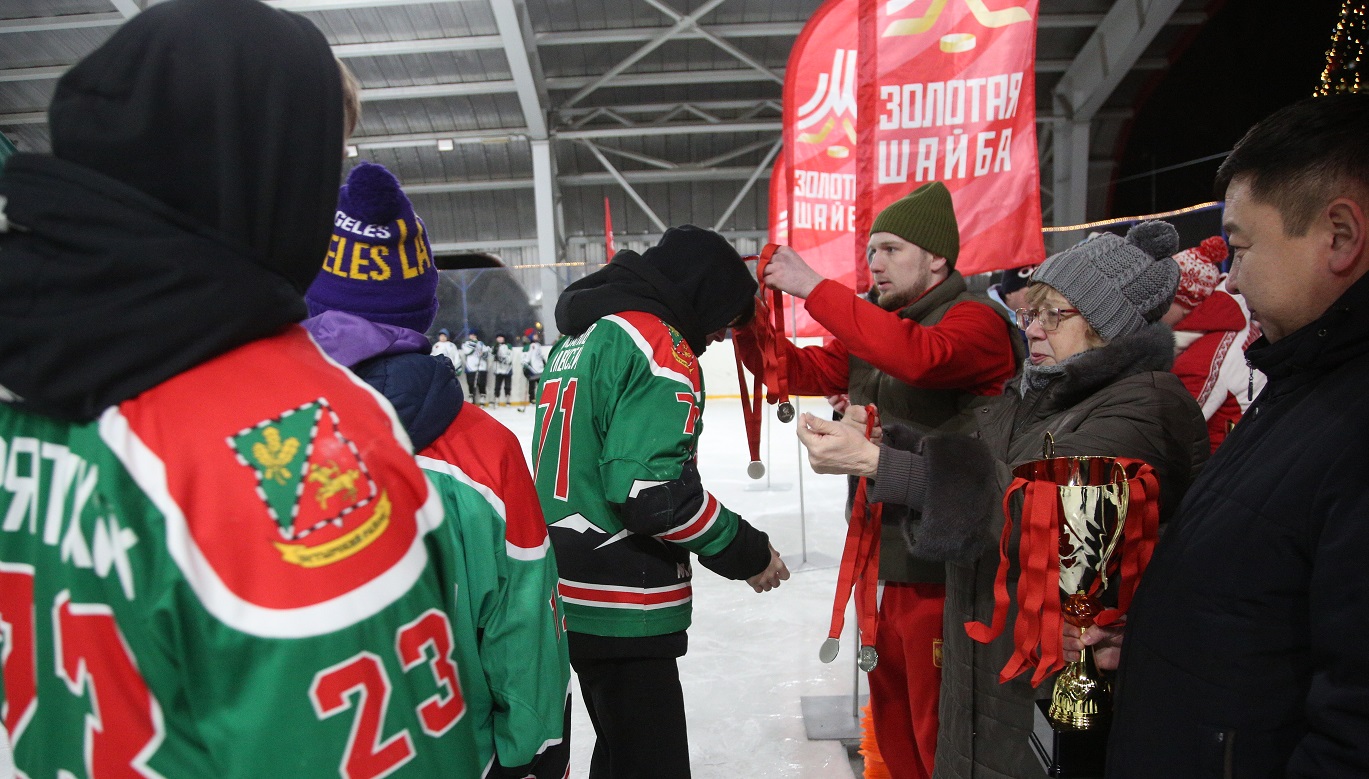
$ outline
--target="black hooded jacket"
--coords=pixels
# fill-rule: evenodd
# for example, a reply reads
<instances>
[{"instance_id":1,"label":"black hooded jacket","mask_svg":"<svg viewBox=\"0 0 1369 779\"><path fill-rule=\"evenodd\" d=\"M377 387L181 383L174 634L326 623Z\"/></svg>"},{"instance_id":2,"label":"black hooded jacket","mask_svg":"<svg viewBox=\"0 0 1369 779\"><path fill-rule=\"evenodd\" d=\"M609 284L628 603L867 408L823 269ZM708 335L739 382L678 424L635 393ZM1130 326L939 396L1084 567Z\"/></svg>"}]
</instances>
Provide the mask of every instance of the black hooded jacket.
<instances>
[{"instance_id":1,"label":"black hooded jacket","mask_svg":"<svg viewBox=\"0 0 1369 779\"><path fill-rule=\"evenodd\" d=\"M53 155L15 154L0 175L0 195L9 230L0 233L0 398L39 414L80 422L208 359L305 317L303 295L326 252L339 181L343 122L341 79L326 40L310 21L251 0L189 0L150 8L122 26L104 45L62 76L50 108Z\"/></svg>"},{"instance_id":2,"label":"black hooded jacket","mask_svg":"<svg viewBox=\"0 0 1369 779\"><path fill-rule=\"evenodd\" d=\"M658 244L640 255L630 251L619 251L608 266L569 285L559 299L555 310L558 329L571 336L579 335L601 317L626 311L640 311L656 315L681 333L697 355L707 347L707 335L722 329L750 308L758 286L733 246L715 232L689 225L668 229Z\"/></svg>"},{"instance_id":3,"label":"black hooded jacket","mask_svg":"<svg viewBox=\"0 0 1369 779\"><path fill-rule=\"evenodd\" d=\"M757 285L737 251L719 234L691 225L668 229L658 244L640 255L630 251L617 252L610 265L568 286L558 301L556 312L558 329L575 337L605 316L633 310L653 314L677 330L697 355L705 350L708 335L722 329L752 307ZM701 512L707 497L694 463L687 463L678 479L643 489L616 509L622 514L632 516L625 527L672 527ZM569 649L573 660L624 657L676 657L686 653L687 639L684 632L645 637L606 637L571 631ZM699 559L704 566L726 578L745 579L764 571L770 562L769 536L739 518L737 535L721 553ZM675 566L688 563L685 550L651 542L638 546L614 546L618 564L628 580L647 581L664 569L674 579ZM589 553L564 537L558 552L563 576L574 577Z\"/></svg>"},{"instance_id":4,"label":"black hooded jacket","mask_svg":"<svg viewBox=\"0 0 1369 779\"><path fill-rule=\"evenodd\" d=\"M1322 317L1274 343L1260 339L1247 352L1250 363L1268 376L1268 384L1208 463L1163 534L1133 602L1124 641L1108 758L1108 777L1361 777L1369 775L1369 581L1365 560L1369 534L1369 410L1363 395L1369 384L1369 276L1358 280Z\"/></svg>"}]
</instances>

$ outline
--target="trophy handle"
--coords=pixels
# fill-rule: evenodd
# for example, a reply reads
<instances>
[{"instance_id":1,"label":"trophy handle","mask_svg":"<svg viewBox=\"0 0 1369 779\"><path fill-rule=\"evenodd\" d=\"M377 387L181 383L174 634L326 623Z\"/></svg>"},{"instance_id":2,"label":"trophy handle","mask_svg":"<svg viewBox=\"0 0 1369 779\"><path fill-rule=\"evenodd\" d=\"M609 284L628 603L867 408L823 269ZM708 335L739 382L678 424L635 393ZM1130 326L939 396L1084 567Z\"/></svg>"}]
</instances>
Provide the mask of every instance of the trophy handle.
<instances>
[{"instance_id":1,"label":"trophy handle","mask_svg":"<svg viewBox=\"0 0 1369 779\"><path fill-rule=\"evenodd\" d=\"M1114 460L1113 467L1119 486L1118 494L1120 499L1117 508L1117 522L1110 538L1100 558L1099 567L1100 594L1108 588L1108 579L1107 570L1110 559L1123 536L1129 505L1129 482L1124 466Z\"/></svg>"}]
</instances>

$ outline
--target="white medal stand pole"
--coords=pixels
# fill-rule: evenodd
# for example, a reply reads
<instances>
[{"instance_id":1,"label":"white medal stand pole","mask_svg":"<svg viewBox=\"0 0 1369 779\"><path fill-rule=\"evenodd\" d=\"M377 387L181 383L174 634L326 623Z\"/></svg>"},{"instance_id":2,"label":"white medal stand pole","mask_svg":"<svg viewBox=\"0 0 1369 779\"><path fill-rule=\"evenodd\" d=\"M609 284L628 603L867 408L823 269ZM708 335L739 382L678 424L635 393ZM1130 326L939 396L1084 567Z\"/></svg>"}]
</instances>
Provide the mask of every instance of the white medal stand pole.
<instances>
[{"instance_id":1,"label":"white medal stand pole","mask_svg":"<svg viewBox=\"0 0 1369 779\"><path fill-rule=\"evenodd\" d=\"M798 490L800 513L801 553L800 563L793 568L793 572L799 572L836 567L840 562L829 555L808 550L806 528L807 524L804 488L805 453L802 444L795 434L795 442L797 453ZM796 304L791 299L791 323L790 334L791 342L797 347L797 333ZM794 395L791 400L795 407L794 425L801 424L800 396Z\"/></svg>"},{"instance_id":2,"label":"white medal stand pole","mask_svg":"<svg viewBox=\"0 0 1369 779\"><path fill-rule=\"evenodd\" d=\"M806 520L806 506L804 492L804 453L802 444L798 439L796 434L795 439L797 454L798 491L800 514L800 527L802 556L799 568L809 565L809 553L807 545ZM796 395L792 400L795 410L794 424L801 424L801 413L800 400Z\"/></svg>"},{"instance_id":3,"label":"white medal stand pole","mask_svg":"<svg viewBox=\"0 0 1369 779\"><path fill-rule=\"evenodd\" d=\"M762 403L762 422L765 441L765 457L764 462L766 466L764 480L757 480L745 485L743 489L748 492L765 491L787 491L793 488L792 484L785 482L772 482L772 474L774 473L773 460L771 452L771 423L772 409Z\"/></svg>"},{"instance_id":4,"label":"white medal stand pole","mask_svg":"<svg viewBox=\"0 0 1369 779\"><path fill-rule=\"evenodd\" d=\"M764 428L766 444L766 463L773 463L773 459L771 449L771 436L772 428L769 416L768 414L764 416ZM774 468L768 468L766 474L766 489L770 490L775 488L771 481ZM790 486L787 484L779 485L780 489L787 490Z\"/></svg>"},{"instance_id":5,"label":"white medal stand pole","mask_svg":"<svg viewBox=\"0 0 1369 779\"><path fill-rule=\"evenodd\" d=\"M792 485L784 482L772 483L772 476L774 469L774 463L771 451L771 422L772 410L758 400L754 400L761 407L766 450L764 461L766 465L764 484L757 482L746 485L743 489L747 491L787 491L792 489ZM802 494L800 484L800 495Z\"/></svg>"}]
</instances>

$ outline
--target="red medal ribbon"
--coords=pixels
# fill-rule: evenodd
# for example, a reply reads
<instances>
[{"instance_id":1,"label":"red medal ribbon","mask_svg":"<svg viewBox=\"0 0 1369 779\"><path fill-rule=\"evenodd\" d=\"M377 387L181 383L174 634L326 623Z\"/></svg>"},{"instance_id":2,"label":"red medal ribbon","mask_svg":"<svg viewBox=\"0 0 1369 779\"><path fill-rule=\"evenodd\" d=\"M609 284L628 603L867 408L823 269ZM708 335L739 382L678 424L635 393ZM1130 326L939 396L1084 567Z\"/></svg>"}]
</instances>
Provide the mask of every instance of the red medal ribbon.
<instances>
[{"instance_id":1,"label":"red medal ribbon","mask_svg":"<svg viewBox=\"0 0 1369 779\"><path fill-rule=\"evenodd\" d=\"M1156 473L1148 463L1132 460L1125 463L1130 485L1130 490L1127 522L1124 529L1121 568L1117 608L1103 610L1095 619L1095 624L1107 626L1117 622L1127 612L1140 580L1140 575L1148 565L1158 540L1160 490Z\"/></svg>"},{"instance_id":2,"label":"red medal ribbon","mask_svg":"<svg viewBox=\"0 0 1369 779\"><path fill-rule=\"evenodd\" d=\"M769 319L775 329L760 327L751 329L762 361L761 369L753 378L753 388L748 392L741 352L734 348L740 387L740 393L751 462L760 462L759 454L761 426L761 387L766 386L766 399L772 404L788 400L787 379L787 359L778 341L784 338L783 322L782 291L772 290L772 304L767 306L764 299L764 287L761 286L761 299L756 300L756 316ZM757 257L757 279L762 278L767 263L779 247L768 243Z\"/></svg>"},{"instance_id":3,"label":"red medal ribbon","mask_svg":"<svg viewBox=\"0 0 1369 779\"><path fill-rule=\"evenodd\" d=\"M783 292L777 289L770 291L771 302L768 306L762 304L758 311L761 316L770 315L773 329L773 339L760 344L766 368L767 403L774 404L789 401L787 369L787 355L778 342L785 339ZM779 246L775 244L766 244L758 257L757 274L758 282L764 277L764 269ZM762 301L764 301L764 287L762 282Z\"/></svg>"},{"instance_id":4,"label":"red medal ribbon","mask_svg":"<svg viewBox=\"0 0 1369 779\"><path fill-rule=\"evenodd\" d=\"M1003 562L1008 559L1012 527L1011 521L1005 521L1001 534L999 547L1000 564L996 573L994 589L995 603L990 625L985 625L972 621L965 623L966 633L975 641L986 644L991 642L1001 634L1006 626L1006 618L1010 600L1006 584L1008 568ZM1028 480L1019 477L1014 480L1005 494L1003 501L1003 509L1006 517L1011 517L1010 505L1013 495L1031 484Z\"/></svg>"},{"instance_id":5,"label":"red medal ribbon","mask_svg":"<svg viewBox=\"0 0 1369 779\"><path fill-rule=\"evenodd\" d=\"M760 375L753 376L753 389L749 394L740 350L734 348L734 352L739 380L740 394L751 462L760 462L759 453L761 425L762 384Z\"/></svg>"},{"instance_id":6,"label":"red medal ribbon","mask_svg":"<svg viewBox=\"0 0 1369 779\"><path fill-rule=\"evenodd\" d=\"M878 628L878 611L877 596L882 504L867 505L868 478L862 476L858 481L841 561L828 638L839 641L844 624L844 612L854 587L856 595L856 614L861 646L874 646ZM865 434L867 441L878 422L878 412L873 404L866 406L867 416Z\"/></svg>"}]
</instances>

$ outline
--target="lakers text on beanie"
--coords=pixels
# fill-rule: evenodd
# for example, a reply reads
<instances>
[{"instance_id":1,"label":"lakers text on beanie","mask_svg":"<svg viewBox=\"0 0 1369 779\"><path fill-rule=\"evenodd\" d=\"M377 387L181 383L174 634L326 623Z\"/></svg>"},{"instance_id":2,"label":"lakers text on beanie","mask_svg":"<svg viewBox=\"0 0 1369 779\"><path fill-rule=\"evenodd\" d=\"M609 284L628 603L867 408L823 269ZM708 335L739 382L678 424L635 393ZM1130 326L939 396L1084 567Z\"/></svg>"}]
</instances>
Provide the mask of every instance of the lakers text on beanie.
<instances>
[{"instance_id":1,"label":"lakers text on beanie","mask_svg":"<svg viewBox=\"0 0 1369 779\"><path fill-rule=\"evenodd\" d=\"M1179 252L1174 257L1180 271L1180 279L1174 300L1191 311L1208 298L1216 288L1221 276L1220 265L1228 257L1228 247L1226 241L1219 236L1213 236L1204 240L1196 247Z\"/></svg>"},{"instance_id":2,"label":"lakers text on beanie","mask_svg":"<svg viewBox=\"0 0 1369 779\"><path fill-rule=\"evenodd\" d=\"M1107 341L1138 331L1147 324L1159 320L1173 300L1180 272L1172 256L1178 247L1178 233L1171 224L1159 220L1139 223L1130 230L1125 238L1109 233L1100 234L1047 259L1033 275L1032 281L1046 284L1057 290L1077 309L1100 336Z\"/></svg>"},{"instance_id":3,"label":"lakers text on beanie","mask_svg":"<svg viewBox=\"0 0 1369 779\"><path fill-rule=\"evenodd\" d=\"M347 312L377 323L402 326L423 333L432 325L437 309L438 272L431 259L431 248L425 229L395 176L380 164L362 162L352 170L340 191L330 248L320 271L305 295L310 317L332 310Z\"/></svg>"},{"instance_id":4,"label":"lakers text on beanie","mask_svg":"<svg viewBox=\"0 0 1369 779\"><path fill-rule=\"evenodd\" d=\"M960 237L950 192L942 182L936 181L924 185L886 207L876 218L871 227L871 233L886 232L896 235L939 257L944 257L953 269L960 247Z\"/></svg>"}]
</instances>

